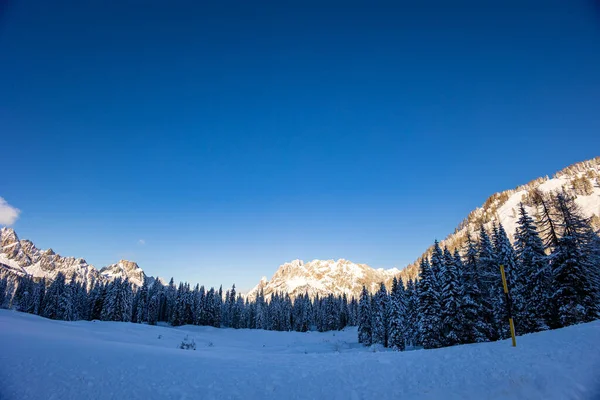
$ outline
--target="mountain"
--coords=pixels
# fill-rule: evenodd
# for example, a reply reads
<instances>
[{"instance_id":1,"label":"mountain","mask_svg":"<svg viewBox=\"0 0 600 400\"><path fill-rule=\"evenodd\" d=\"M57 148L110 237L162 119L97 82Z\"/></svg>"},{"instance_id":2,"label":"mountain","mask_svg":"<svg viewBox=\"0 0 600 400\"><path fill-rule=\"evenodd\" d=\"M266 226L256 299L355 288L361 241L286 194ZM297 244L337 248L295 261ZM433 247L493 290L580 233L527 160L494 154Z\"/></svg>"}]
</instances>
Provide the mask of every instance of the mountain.
<instances>
[{"instance_id":1,"label":"mountain","mask_svg":"<svg viewBox=\"0 0 600 400\"><path fill-rule=\"evenodd\" d=\"M518 206L522 202L530 215L537 216L538 212L533 202L533 198L536 191L546 194L552 192L565 191L574 197L584 216L591 218L592 225L596 230L600 229L600 156L592 159L571 165L554 174L551 179L547 176L538 178L522 186L494 194L487 199L482 206L475 209L465 218L453 232L440 242L441 247L447 246L451 251L455 248L463 249L466 243L468 234L476 236L482 224L489 231L494 223L502 223L510 239L513 240L518 218ZM414 278L418 275L418 264L422 258L431 254L433 246L428 249L412 264L403 269L400 274L403 279Z\"/></svg>"},{"instance_id":2,"label":"mountain","mask_svg":"<svg viewBox=\"0 0 600 400\"><path fill-rule=\"evenodd\" d=\"M590 217L596 229L600 229L600 156L590 160L574 164L556 173L552 178L542 177L516 188L497 193L489 197L482 206L473 210L454 232L441 241L442 246L446 245L452 250L457 247L462 250L467 238L467 233L477 235L481 224L491 230L493 222L501 222L512 241L516 225L518 205L523 202L531 215L538 214L531 199L534 191L538 190L543 193L564 190L574 196L584 215ZM308 263L298 260L281 265L270 280L264 278L246 295L252 299L262 288L266 297L276 292L288 293L293 297L303 293L322 296L331 293L358 297L363 284L372 292L378 289L380 282L384 282L389 288L394 275L406 280L416 278L418 273L418 265L421 258L430 255L432 248L428 248L415 262L400 271L396 269L385 270L381 269L376 270L364 264L356 264L346 260L315 260Z\"/></svg>"},{"instance_id":3,"label":"mountain","mask_svg":"<svg viewBox=\"0 0 600 400\"><path fill-rule=\"evenodd\" d=\"M111 280L121 277L123 279L128 278L131 283L137 286L142 286L146 275L142 269L135 262L124 260L120 260L118 263L107 266L103 268L99 271L102 277Z\"/></svg>"},{"instance_id":4,"label":"mountain","mask_svg":"<svg viewBox=\"0 0 600 400\"><path fill-rule=\"evenodd\" d=\"M281 265L269 281L264 276L259 284L246 294L249 299L254 299L262 288L266 298L277 292L288 293L292 297L307 293L312 297L318 295L322 297L330 294L339 295L345 294L349 297L358 297L364 284L371 292L378 289L380 282L390 283L394 276L398 275L400 271L394 268L388 270L380 269L374 269L365 264L357 264L347 260L341 259L336 261L332 260L315 260L305 263L301 260L295 260Z\"/></svg>"},{"instance_id":5,"label":"mountain","mask_svg":"<svg viewBox=\"0 0 600 400\"><path fill-rule=\"evenodd\" d=\"M13 229L6 227L0 229L0 268L18 275L28 274L38 278L45 278L53 280L61 271L69 280L74 273L77 280L84 283L89 288L93 286L95 282L104 281L111 281L117 277L128 278L135 285L141 286L146 275L136 263L124 260L104 268L99 271L92 265L88 264L83 258L65 257L56 254L52 249L40 250L30 240L20 240Z\"/></svg>"}]
</instances>

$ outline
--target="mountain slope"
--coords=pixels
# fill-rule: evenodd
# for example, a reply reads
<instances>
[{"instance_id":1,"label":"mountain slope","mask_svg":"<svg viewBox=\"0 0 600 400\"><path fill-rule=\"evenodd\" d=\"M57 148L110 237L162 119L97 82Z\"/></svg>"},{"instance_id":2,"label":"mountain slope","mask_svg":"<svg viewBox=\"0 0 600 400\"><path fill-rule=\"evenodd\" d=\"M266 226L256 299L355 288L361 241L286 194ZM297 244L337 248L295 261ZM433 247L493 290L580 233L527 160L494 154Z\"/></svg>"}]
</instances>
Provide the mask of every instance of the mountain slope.
<instances>
[{"instance_id":1,"label":"mountain slope","mask_svg":"<svg viewBox=\"0 0 600 400\"><path fill-rule=\"evenodd\" d=\"M536 217L537 211L531 199L535 190L547 193L564 190L575 197L575 201L579 206L583 214L592 219L592 224L596 229L600 229L600 156L596 158L571 165L558 172L551 179L547 176L539 178L517 188L497 193L489 197L484 204L471 212L466 219L462 221L453 233L440 242L441 247L447 246L451 249L464 247L467 239L467 234L477 235L482 224L489 230L494 222L501 222L511 240L513 239L518 218L518 206L522 201L529 214ZM431 254L432 246L412 264L402 270L400 274L403 279L414 278L418 275L418 264L422 258Z\"/></svg>"},{"instance_id":2,"label":"mountain slope","mask_svg":"<svg viewBox=\"0 0 600 400\"><path fill-rule=\"evenodd\" d=\"M65 257L56 254L52 249L40 250L30 240L20 240L13 229L5 227L0 230L0 269L19 275L29 274L37 278L55 279L58 273L62 272L69 280L74 273L77 280L90 288L98 281L109 281L117 277L128 278L135 285L142 285L146 273L135 263L123 260L116 264L106 267L99 271L94 266L87 263L83 258Z\"/></svg>"}]
</instances>

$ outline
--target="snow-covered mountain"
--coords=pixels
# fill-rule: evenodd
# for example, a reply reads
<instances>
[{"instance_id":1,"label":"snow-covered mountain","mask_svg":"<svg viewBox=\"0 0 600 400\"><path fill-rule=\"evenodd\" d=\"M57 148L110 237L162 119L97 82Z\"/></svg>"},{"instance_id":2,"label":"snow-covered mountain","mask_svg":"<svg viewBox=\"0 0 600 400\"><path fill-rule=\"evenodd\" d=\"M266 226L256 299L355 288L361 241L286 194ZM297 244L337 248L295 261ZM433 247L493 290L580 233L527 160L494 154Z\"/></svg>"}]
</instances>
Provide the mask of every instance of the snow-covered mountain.
<instances>
[{"instance_id":1,"label":"snow-covered mountain","mask_svg":"<svg viewBox=\"0 0 600 400\"><path fill-rule=\"evenodd\" d=\"M522 186L494 194L480 207L471 212L465 220L448 236L441 242L442 246L446 245L452 250L465 244L468 231L476 235L482 223L489 229L494 221L501 222L512 240L516 226L518 204L523 202L532 216L537 214L530 198L535 189L545 193L564 189L576 197L576 203L581 207L583 214L591 218L596 229L600 229L600 157L572 165L558 172L552 178L542 177ZM356 264L346 260L315 260L307 263L297 260L281 265L269 281L265 277L246 295L252 300L262 287L267 297L276 292L289 293L292 297L305 293L311 295L344 294L358 296L363 284L372 292L377 290L380 282L384 282L389 287L394 276L399 276L405 280L416 277L418 270L417 265L421 257L430 254L431 247L414 263L400 271L396 269L385 270L381 269L376 270L364 264ZM432 231L432 242L436 234Z\"/></svg>"},{"instance_id":2,"label":"snow-covered mountain","mask_svg":"<svg viewBox=\"0 0 600 400\"><path fill-rule=\"evenodd\" d=\"M305 263L301 260L295 260L281 265L269 281L264 276L257 286L247 293L247 298L254 299L262 288L266 298L277 292L288 293L292 297L307 293L312 297L318 295L322 297L330 294L339 295L345 294L350 297L358 297L364 284L371 291L375 291L381 282L388 284L400 271L395 268L387 270L381 269L374 269L365 264L357 264L347 260L341 259L336 261L332 260L315 260Z\"/></svg>"},{"instance_id":3,"label":"snow-covered mountain","mask_svg":"<svg viewBox=\"0 0 600 400\"><path fill-rule=\"evenodd\" d=\"M111 281L117 277L128 278L135 285L142 285L146 273L135 263L124 260L104 268L99 271L92 265L88 264L83 258L65 257L56 254L52 249L44 250L38 249L31 241L19 239L15 231L7 226L0 230L0 267L18 275L28 274L38 278L45 278L53 280L60 271L69 279L74 273L77 280L86 284L89 289L97 281Z\"/></svg>"},{"instance_id":4,"label":"snow-covered mountain","mask_svg":"<svg viewBox=\"0 0 600 400\"><path fill-rule=\"evenodd\" d=\"M137 263L130 261L124 260L120 260L118 263L107 266L103 268L99 271L101 276L109 280L112 280L120 277L123 279L128 278L131 283L137 286L142 286L146 275L143 270L139 267Z\"/></svg>"},{"instance_id":5,"label":"snow-covered mountain","mask_svg":"<svg viewBox=\"0 0 600 400\"><path fill-rule=\"evenodd\" d=\"M489 197L482 206L475 209L467 217L453 232L440 242L441 247L447 246L452 250L456 248L462 249L466 242L468 233L477 235L482 224L490 231L494 222L501 222L512 241L518 220L518 206L522 201L529 215L537 216L537 211L532 200L535 190L544 193L556 192L564 190L574 197L584 216L591 218L594 229L600 229L600 156L596 158L571 165L558 172L551 179L547 176L539 178L517 188L497 193ZM403 279L416 278L418 271L418 265L421 258L431 254L432 246L414 263L402 270L400 274Z\"/></svg>"}]
</instances>

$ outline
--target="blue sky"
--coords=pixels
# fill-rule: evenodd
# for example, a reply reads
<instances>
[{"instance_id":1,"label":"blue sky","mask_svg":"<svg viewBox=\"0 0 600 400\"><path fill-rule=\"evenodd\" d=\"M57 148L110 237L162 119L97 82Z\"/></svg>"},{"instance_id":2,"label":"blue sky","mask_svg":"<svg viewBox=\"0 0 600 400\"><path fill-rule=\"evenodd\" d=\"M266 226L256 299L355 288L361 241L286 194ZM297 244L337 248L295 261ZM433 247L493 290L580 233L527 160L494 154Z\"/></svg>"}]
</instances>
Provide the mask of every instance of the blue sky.
<instances>
[{"instance_id":1,"label":"blue sky","mask_svg":"<svg viewBox=\"0 0 600 400\"><path fill-rule=\"evenodd\" d=\"M472 210L494 192L514 187L575 162L600 155L600 8L588 1L452 2L340 3L279 3L220 2L221 6L190 2L126 1L55 1L8 1L0 13L0 196L22 213L13 225L21 237L65 255L83 257L98 268L123 258L135 260L150 274L212 285L235 283L245 290L289 259L344 258L378 267L402 267L416 258L436 238L444 238Z\"/></svg>"}]
</instances>

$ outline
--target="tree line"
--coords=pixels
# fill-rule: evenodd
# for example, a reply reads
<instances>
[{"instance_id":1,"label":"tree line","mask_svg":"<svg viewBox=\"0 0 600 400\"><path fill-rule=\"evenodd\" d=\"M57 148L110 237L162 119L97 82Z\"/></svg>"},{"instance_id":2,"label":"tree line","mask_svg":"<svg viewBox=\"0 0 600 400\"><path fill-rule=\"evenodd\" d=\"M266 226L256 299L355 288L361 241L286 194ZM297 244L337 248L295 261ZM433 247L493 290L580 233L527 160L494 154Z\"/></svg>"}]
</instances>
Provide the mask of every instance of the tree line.
<instances>
[{"instance_id":1,"label":"tree line","mask_svg":"<svg viewBox=\"0 0 600 400\"><path fill-rule=\"evenodd\" d=\"M44 278L36 282L31 276L7 277L0 279L0 306L38 315L51 319L71 321L80 320L95 320L146 323L152 325L162 322L176 326L188 324L223 327L276 330L280 331L337 330L357 323L358 303L353 297L350 301L346 295L309 298L309 295L300 295L293 302L288 294L275 293L267 300L262 289L252 302L236 293L235 285L224 293L222 288L205 290L204 286L197 285L192 289L188 283L180 283L177 287L172 277L167 286L156 280L150 282L146 279L138 289L126 279L118 278L108 283L97 283L89 291L73 276L67 281L61 271L50 284Z\"/></svg>"},{"instance_id":2,"label":"tree line","mask_svg":"<svg viewBox=\"0 0 600 400\"><path fill-rule=\"evenodd\" d=\"M563 327L600 318L600 237L593 229L589 218L584 217L572 197L565 192L543 195L538 192L535 199L538 217L535 222L521 203L518 210L519 216L512 245L502 224L493 224L490 233L481 225L477 238L469 235L464 249L451 251L435 242L431 257L424 257L419 264L419 280L404 282L394 279L390 292L382 283L378 292L372 295L364 287L359 302L358 339L364 345L379 344L403 351L407 346L433 348L504 339L509 337L508 312L499 266L504 266L511 295L511 312L514 317L516 333L522 334Z\"/></svg>"}]
</instances>

